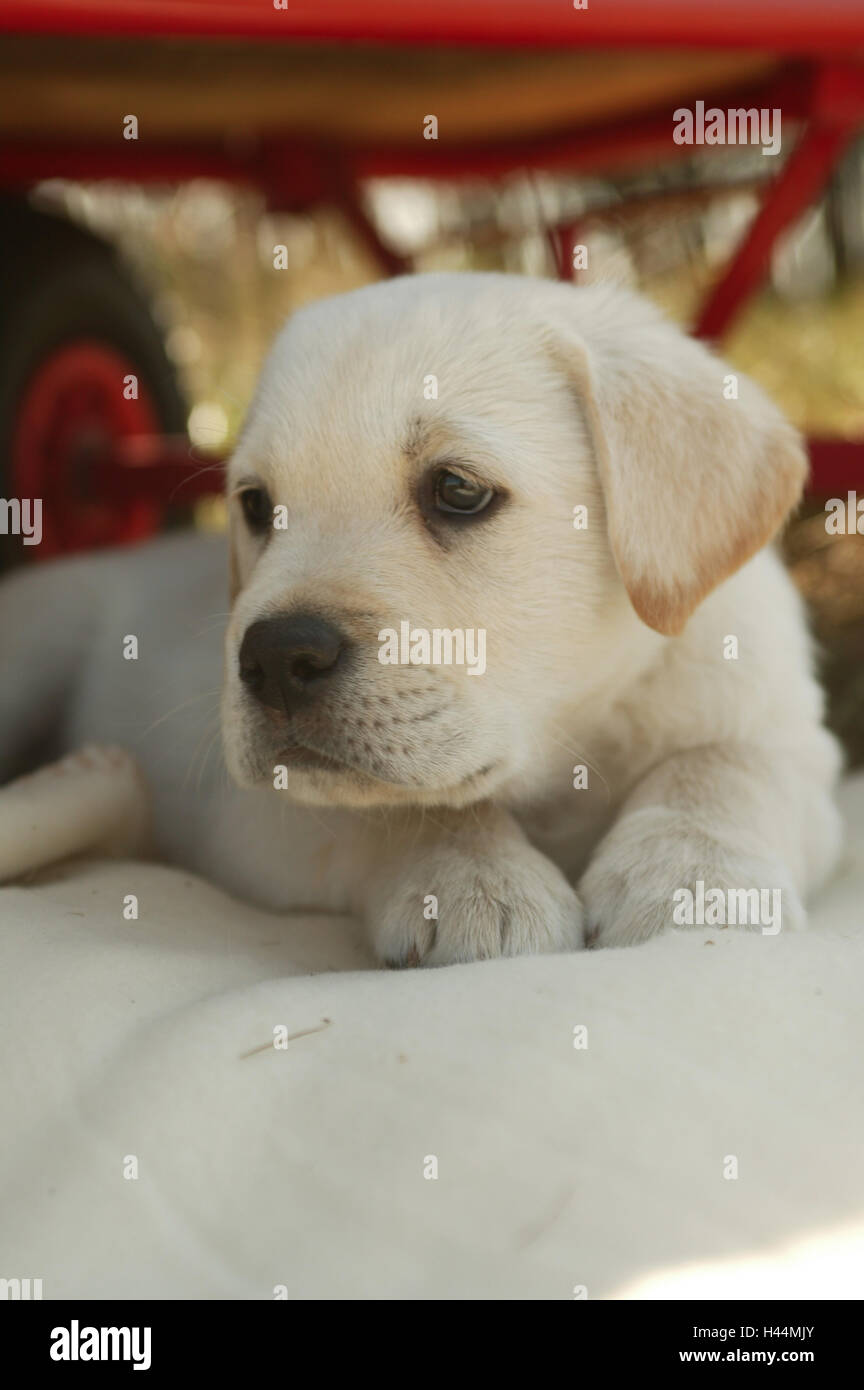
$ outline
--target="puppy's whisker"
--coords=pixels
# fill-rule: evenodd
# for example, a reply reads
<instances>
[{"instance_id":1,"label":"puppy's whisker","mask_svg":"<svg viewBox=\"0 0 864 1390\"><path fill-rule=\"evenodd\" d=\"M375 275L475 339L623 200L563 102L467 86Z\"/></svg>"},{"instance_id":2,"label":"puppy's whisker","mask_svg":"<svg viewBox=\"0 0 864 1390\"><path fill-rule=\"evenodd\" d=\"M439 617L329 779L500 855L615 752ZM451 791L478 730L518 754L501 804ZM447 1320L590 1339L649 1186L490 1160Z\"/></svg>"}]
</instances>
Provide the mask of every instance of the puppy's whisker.
<instances>
[{"instance_id":1,"label":"puppy's whisker","mask_svg":"<svg viewBox=\"0 0 864 1390\"><path fill-rule=\"evenodd\" d=\"M202 755L210 749L219 732L218 725L213 721L206 725L197 740L188 762L183 784L185 788ZM200 774L197 788L200 792Z\"/></svg>"},{"instance_id":2,"label":"puppy's whisker","mask_svg":"<svg viewBox=\"0 0 864 1390\"><path fill-rule=\"evenodd\" d=\"M566 751L575 759L586 766L601 781L609 801L612 799L612 793L608 782L598 767L583 753L576 749L569 743L564 742L550 733L551 740Z\"/></svg>"},{"instance_id":3,"label":"puppy's whisker","mask_svg":"<svg viewBox=\"0 0 864 1390\"><path fill-rule=\"evenodd\" d=\"M207 753L211 749L220 732L218 714L205 727L198 739L189 760L182 784L184 792L189 785L192 774L195 768L196 761L202 753L202 744L207 740L206 749ZM200 793L200 773L195 794Z\"/></svg>"},{"instance_id":4,"label":"puppy's whisker","mask_svg":"<svg viewBox=\"0 0 864 1390\"><path fill-rule=\"evenodd\" d=\"M218 741L220 733L220 729L218 723L206 747L203 758L200 765L196 787L196 794L200 795L201 790L201 786L209 759L214 746Z\"/></svg>"},{"instance_id":5,"label":"puppy's whisker","mask_svg":"<svg viewBox=\"0 0 864 1390\"><path fill-rule=\"evenodd\" d=\"M221 695L220 688L194 694L152 722L142 733L141 738L145 738L154 730L160 726L167 720L175 716L181 711L197 701L207 698L215 698Z\"/></svg>"},{"instance_id":6,"label":"puppy's whisker","mask_svg":"<svg viewBox=\"0 0 864 1390\"><path fill-rule=\"evenodd\" d=\"M225 464L223 460L217 462L206 464L188 474L178 481L170 495L169 502L173 502L178 492L185 486L196 479L209 473L218 473L225 476Z\"/></svg>"}]
</instances>

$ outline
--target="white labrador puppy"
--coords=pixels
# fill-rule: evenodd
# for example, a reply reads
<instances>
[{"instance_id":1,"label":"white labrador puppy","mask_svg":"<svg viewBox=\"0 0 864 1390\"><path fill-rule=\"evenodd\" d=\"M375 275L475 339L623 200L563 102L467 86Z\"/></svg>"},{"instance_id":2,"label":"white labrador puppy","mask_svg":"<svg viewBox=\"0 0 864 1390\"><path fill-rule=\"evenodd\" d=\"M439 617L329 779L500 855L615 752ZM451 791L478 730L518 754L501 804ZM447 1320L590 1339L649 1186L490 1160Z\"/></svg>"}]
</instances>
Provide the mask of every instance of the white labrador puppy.
<instances>
[{"instance_id":1,"label":"white labrador puppy","mask_svg":"<svg viewBox=\"0 0 864 1390\"><path fill-rule=\"evenodd\" d=\"M365 919L381 960L438 964L516 953L638 942L674 922L725 920L724 907L771 903L770 931L803 924L803 900L833 869L841 837L832 795L840 757L825 729L801 604L769 542L800 497L806 466L799 438L764 395L630 293L495 275L431 275L403 278L313 305L293 317L273 348L228 473L233 605L225 634L221 724L231 787L202 756L219 682L220 543L188 538L14 575L0 590L0 744L8 767L54 728L58 752L92 739L117 743L137 756L96 749L8 785L0 796L0 874L7 876L86 848L125 853L141 845L145 817L138 763L155 800L155 850L266 906L353 910Z\"/></svg>"}]
</instances>

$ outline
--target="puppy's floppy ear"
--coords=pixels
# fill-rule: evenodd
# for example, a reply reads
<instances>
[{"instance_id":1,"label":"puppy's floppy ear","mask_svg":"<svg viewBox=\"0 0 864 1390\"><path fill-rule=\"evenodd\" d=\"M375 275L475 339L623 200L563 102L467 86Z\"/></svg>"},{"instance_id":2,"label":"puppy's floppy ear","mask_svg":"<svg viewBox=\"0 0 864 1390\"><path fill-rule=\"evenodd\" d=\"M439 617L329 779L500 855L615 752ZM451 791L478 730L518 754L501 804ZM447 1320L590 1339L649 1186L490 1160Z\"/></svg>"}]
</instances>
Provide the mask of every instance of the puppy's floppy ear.
<instances>
[{"instance_id":1,"label":"puppy's floppy ear","mask_svg":"<svg viewBox=\"0 0 864 1390\"><path fill-rule=\"evenodd\" d=\"M807 474L806 456L796 431L757 387L665 320L649 305L625 295L613 314L593 312L582 341L571 340L570 365L574 368L599 467L614 558L634 608L645 623L663 634L677 635L702 599L770 540L799 499Z\"/></svg>"}]
</instances>

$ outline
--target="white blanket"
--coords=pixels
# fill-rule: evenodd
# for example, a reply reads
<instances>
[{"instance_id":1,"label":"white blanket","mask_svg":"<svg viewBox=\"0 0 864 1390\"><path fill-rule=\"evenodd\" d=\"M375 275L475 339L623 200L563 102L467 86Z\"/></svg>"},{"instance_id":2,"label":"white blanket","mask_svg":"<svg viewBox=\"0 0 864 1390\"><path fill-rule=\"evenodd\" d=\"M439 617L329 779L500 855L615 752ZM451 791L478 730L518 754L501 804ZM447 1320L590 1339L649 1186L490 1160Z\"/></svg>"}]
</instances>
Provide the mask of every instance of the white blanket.
<instances>
[{"instance_id":1,"label":"white blanket","mask_svg":"<svg viewBox=\"0 0 864 1390\"><path fill-rule=\"evenodd\" d=\"M180 872L138 863L80 865L26 886L2 889L0 1277L42 1279L44 1298L523 1298L864 1296L861 1069L864 960L864 777L844 788L851 843L842 873L814 909L809 932L772 937L724 929L681 930L637 948L398 973L373 969L353 923L333 918L282 918L247 908ZM123 919L124 897L139 897L138 920Z\"/></svg>"}]
</instances>

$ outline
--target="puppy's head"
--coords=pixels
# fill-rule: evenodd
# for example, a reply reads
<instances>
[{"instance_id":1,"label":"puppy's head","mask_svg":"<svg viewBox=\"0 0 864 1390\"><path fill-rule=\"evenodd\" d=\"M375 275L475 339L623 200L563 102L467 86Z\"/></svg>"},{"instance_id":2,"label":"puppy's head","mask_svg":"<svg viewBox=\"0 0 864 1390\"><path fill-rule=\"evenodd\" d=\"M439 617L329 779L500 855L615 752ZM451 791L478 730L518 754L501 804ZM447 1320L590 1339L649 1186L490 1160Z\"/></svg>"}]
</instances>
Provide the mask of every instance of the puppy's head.
<instances>
[{"instance_id":1,"label":"puppy's head","mask_svg":"<svg viewBox=\"0 0 864 1390\"><path fill-rule=\"evenodd\" d=\"M233 612L227 635L223 728L229 768L241 784L272 783L277 766L295 799L332 804L465 804L492 795L526 795L542 784L573 723L602 705L665 637L678 633L703 597L767 542L799 497L806 466L796 435L760 392L666 322L645 302L619 290L574 288L515 277L465 274L408 277L317 304L293 317L271 353L229 472Z\"/></svg>"}]
</instances>

